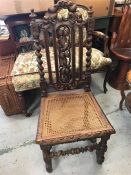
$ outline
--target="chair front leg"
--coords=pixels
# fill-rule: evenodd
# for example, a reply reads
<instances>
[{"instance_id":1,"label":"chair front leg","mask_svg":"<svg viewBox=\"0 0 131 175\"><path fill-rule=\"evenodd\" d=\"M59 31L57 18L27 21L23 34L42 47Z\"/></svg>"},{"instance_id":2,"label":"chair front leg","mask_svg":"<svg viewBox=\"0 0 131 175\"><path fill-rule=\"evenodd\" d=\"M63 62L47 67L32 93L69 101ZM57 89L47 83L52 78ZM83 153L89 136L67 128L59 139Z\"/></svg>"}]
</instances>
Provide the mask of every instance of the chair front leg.
<instances>
[{"instance_id":1,"label":"chair front leg","mask_svg":"<svg viewBox=\"0 0 131 175\"><path fill-rule=\"evenodd\" d=\"M96 149L96 153L97 161L98 164L102 164L104 161L104 155L107 150L107 141L110 137L110 135L106 135L102 137L101 136L101 140L98 145Z\"/></svg>"},{"instance_id":2,"label":"chair front leg","mask_svg":"<svg viewBox=\"0 0 131 175\"><path fill-rule=\"evenodd\" d=\"M125 93L123 88L120 92L121 94L121 99L119 105L119 109L122 110L124 108L122 108L124 100L125 100Z\"/></svg>"},{"instance_id":3,"label":"chair front leg","mask_svg":"<svg viewBox=\"0 0 131 175\"><path fill-rule=\"evenodd\" d=\"M109 75L109 71L107 69L105 76L103 84L104 93L106 93L108 90L106 86L106 85L108 81Z\"/></svg>"},{"instance_id":4,"label":"chair front leg","mask_svg":"<svg viewBox=\"0 0 131 175\"><path fill-rule=\"evenodd\" d=\"M107 83L112 71L112 67L110 66L108 66L107 69L104 80L103 85L104 92L105 94L108 90L106 86Z\"/></svg>"},{"instance_id":5,"label":"chair front leg","mask_svg":"<svg viewBox=\"0 0 131 175\"><path fill-rule=\"evenodd\" d=\"M25 100L22 92L18 92L18 94L17 92L18 98L22 106L23 111L22 112L24 115L26 113Z\"/></svg>"},{"instance_id":6,"label":"chair front leg","mask_svg":"<svg viewBox=\"0 0 131 175\"><path fill-rule=\"evenodd\" d=\"M53 168L52 170L52 161L49 155L50 154L51 146L40 145L41 149L43 153L43 157L45 164L47 172L50 172L48 173L52 172Z\"/></svg>"},{"instance_id":7,"label":"chair front leg","mask_svg":"<svg viewBox=\"0 0 131 175\"><path fill-rule=\"evenodd\" d=\"M23 92L18 92L17 95L18 93L18 97L20 101L20 102L22 105L23 111L22 112L26 117L30 117L32 114L32 113L27 111L27 103L26 105L27 101L27 99L26 101L24 94L23 96Z\"/></svg>"}]
</instances>

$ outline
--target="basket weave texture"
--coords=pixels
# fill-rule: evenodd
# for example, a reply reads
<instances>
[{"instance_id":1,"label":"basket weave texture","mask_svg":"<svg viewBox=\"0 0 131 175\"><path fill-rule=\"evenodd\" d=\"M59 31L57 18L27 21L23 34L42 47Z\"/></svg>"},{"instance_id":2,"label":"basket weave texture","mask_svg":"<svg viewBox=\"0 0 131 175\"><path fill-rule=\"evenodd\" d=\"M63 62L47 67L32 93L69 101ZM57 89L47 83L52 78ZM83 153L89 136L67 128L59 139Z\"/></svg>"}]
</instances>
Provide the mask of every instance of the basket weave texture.
<instances>
[{"instance_id":1,"label":"basket weave texture","mask_svg":"<svg viewBox=\"0 0 131 175\"><path fill-rule=\"evenodd\" d=\"M102 134L108 132L114 133L114 130L106 118L104 114L100 109L100 108L92 94L92 93L77 92L73 93L66 93L68 94L64 94L60 93L51 95L41 101L41 112L39 122L38 132L36 141L39 142L43 141L47 143L54 140L59 138L64 139L69 136L73 136L75 139L79 139L79 137L85 135L85 138L94 136L98 134Z\"/></svg>"},{"instance_id":2,"label":"basket weave texture","mask_svg":"<svg viewBox=\"0 0 131 175\"><path fill-rule=\"evenodd\" d=\"M23 100L19 100L18 96L15 91L14 87L12 83L12 77L10 76L14 63L15 58L14 55L11 55L7 57L0 57L0 104L6 115L9 116L14 114L21 113L23 111L24 107Z\"/></svg>"}]
</instances>

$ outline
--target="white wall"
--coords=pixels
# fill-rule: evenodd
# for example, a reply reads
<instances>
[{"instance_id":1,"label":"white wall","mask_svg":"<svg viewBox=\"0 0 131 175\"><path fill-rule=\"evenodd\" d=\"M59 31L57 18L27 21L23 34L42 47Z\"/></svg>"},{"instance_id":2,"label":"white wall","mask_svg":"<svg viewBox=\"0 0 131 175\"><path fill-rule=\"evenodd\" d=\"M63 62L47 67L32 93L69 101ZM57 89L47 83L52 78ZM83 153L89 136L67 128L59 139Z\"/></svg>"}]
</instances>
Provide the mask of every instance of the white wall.
<instances>
[{"instance_id":1,"label":"white wall","mask_svg":"<svg viewBox=\"0 0 131 175\"><path fill-rule=\"evenodd\" d=\"M34 8L36 12L37 11L40 11L47 10L47 8L53 5L54 0L0 0L0 15L8 15L12 14L25 13L29 13L30 11L30 9Z\"/></svg>"}]
</instances>

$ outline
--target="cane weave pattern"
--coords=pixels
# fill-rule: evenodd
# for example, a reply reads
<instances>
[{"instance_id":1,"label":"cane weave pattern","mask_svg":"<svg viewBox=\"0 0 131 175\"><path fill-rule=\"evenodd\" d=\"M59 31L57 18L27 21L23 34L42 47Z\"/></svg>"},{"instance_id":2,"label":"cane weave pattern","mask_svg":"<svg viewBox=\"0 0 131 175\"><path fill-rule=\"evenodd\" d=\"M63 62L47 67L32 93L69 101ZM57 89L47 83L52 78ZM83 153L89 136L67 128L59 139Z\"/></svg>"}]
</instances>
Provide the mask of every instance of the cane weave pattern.
<instances>
[{"instance_id":1,"label":"cane weave pattern","mask_svg":"<svg viewBox=\"0 0 131 175\"><path fill-rule=\"evenodd\" d=\"M42 112L41 110L40 121L41 126L38 128L41 129L37 132L40 134L41 140L51 139L59 137L65 137L69 135L85 134L89 135L94 133L101 132L108 130L108 131L112 129L112 127L104 116L98 105L94 99L93 95L91 93L87 93L81 92L83 93L78 93L50 95L49 97L42 100L41 106Z\"/></svg>"}]
</instances>

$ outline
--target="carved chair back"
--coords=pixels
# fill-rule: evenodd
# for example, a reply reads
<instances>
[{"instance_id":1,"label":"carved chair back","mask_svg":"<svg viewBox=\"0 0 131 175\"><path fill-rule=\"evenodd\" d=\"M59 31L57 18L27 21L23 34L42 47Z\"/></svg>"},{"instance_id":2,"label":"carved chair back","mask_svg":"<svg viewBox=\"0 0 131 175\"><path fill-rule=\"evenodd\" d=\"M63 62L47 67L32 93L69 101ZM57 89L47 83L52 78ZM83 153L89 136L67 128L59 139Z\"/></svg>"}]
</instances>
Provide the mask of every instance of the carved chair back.
<instances>
[{"instance_id":1,"label":"carved chair back","mask_svg":"<svg viewBox=\"0 0 131 175\"><path fill-rule=\"evenodd\" d=\"M120 25L117 38L117 47L124 48L131 48L131 8L130 6L126 6L124 12Z\"/></svg>"},{"instance_id":2,"label":"carved chair back","mask_svg":"<svg viewBox=\"0 0 131 175\"><path fill-rule=\"evenodd\" d=\"M88 18L83 18L82 14L77 10L77 5L69 1L59 1L53 8L49 8L43 19L43 22L39 24L35 21L36 16L33 10L30 16L32 19L31 24L31 28L32 34L34 38L37 58L40 77L40 84L43 96L47 95L47 86L44 76L45 75L44 70L41 51L43 44L46 55L48 69L49 79L49 84L56 88L58 90L68 90L77 88L81 83L85 83L85 89L86 91L90 90L91 74L90 66L91 64L91 57L92 39L92 35L94 28L94 19L92 16L93 12L91 7L87 9ZM86 29L85 50L86 48L86 67L84 70L83 63L83 39L84 41L83 34L83 29ZM78 53L77 57L76 50L76 37L78 37ZM54 63L55 67L53 71L51 62L52 56L53 54ZM52 42L48 42L50 38L49 33L53 34L52 35ZM66 15L62 13L69 11ZM54 51L51 54L51 48ZM78 66L76 66L77 62L78 60ZM77 28L77 33L76 31Z\"/></svg>"}]
</instances>

